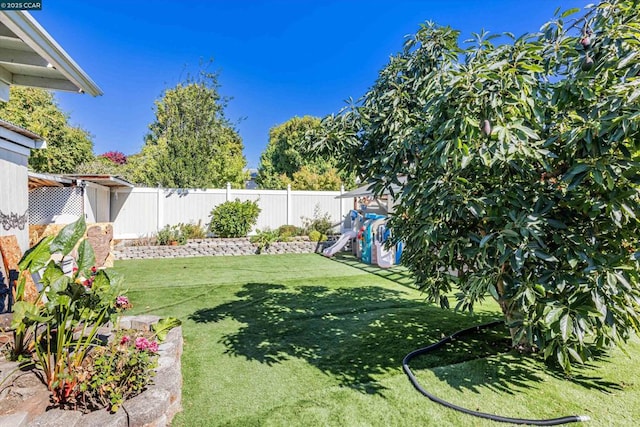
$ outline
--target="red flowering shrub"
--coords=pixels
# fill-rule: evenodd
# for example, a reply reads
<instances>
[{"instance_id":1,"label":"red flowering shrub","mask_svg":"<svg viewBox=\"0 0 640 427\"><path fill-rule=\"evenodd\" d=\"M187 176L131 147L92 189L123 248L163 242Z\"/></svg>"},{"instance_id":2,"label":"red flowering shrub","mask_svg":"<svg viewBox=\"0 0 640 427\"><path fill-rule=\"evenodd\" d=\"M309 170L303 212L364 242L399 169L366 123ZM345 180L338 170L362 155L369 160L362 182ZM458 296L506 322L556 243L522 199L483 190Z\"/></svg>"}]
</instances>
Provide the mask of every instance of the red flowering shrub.
<instances>
[{"instance_id":1,"label":"red flowering shrub","mask_svg":"<svg viewBox=\"0 0 640 427\"><path fill-rule=\"evenodd\" d=\"M116 164L121 165L125 164L127 162L127 158L125 154L121 152L117 151L110 151L105 153L98 157L108 158L107 159Z\"/></svg>"}]
</instances>

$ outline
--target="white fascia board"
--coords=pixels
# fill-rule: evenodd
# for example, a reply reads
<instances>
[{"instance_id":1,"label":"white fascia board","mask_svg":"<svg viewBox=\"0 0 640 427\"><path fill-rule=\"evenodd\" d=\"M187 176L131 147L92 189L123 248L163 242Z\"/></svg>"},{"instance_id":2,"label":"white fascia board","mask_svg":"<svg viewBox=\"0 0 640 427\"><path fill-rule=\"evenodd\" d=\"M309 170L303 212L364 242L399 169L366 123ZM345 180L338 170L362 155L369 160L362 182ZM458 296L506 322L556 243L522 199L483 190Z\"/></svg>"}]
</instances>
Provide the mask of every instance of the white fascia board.
<instances>
[{"instance_id":1,"label":"white fascia board","mask_svg":"<svg viewBox=\"0 0 640 427\"><path fill-rule=\"evenodd\" d=\"M44 58L62 74L81 90L93 96L98 96L104 94L101 90L92 80L30 14L25 11L16 11L8 10L0 12L0 21L3 23L32 49Z\"/></svg>"},{"instance_id":2,"label":"white fascia board","mask_svg":"<svg viewBox=\"0 0 640 427\"><path fill-rule=\"evenodd\" d=\"M2 149L10 151L26 157L30 157L30 149L21 145L15 143L4 139L0 137L0 149Z\"/></svg>"},{"instance_id":3,"label":"white fascia board","mask_svg":"<svg viewBox=\"0 0 640 427\"><path fill-rule=\"evenodd\" d=\"M1 138L11 143L30 149L40 148L42 146L37 143L39 141L27 137L11 130L0 127L0 138Z\"/></svg>"}]
</instances>

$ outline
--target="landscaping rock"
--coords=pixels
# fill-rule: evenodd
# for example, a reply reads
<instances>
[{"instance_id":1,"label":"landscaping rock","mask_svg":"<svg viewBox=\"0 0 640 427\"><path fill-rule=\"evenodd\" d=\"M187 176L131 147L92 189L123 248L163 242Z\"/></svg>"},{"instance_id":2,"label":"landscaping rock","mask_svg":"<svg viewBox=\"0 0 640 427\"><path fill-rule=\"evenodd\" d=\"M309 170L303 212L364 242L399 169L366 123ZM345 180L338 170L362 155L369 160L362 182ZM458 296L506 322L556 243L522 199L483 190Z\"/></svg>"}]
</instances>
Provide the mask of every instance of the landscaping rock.
<instances>
[{"instance_id":1,"label":"landscaping rock","mask_svg":"<svg viewBox=\"0 0 640 427\"><path fill-rule=\"evenodd\" d=\"M75 425L78 427L92 426L107 427L127 427L129 426L127 413L120 409L115 413L111 413L105 409L96 411L84 415L78 424Z\"/></svg>"},{"instance_id":2,"label":"landscaping rock","mask_svg":"<svg viewBox=\"0 0 640 427\"><path fill-rule=\"evenodd\" d=\"M17 412L15 413L0 417L0 427L28 427L28 420L29 412Z\"/></svg>"},{"instance_id":3,"label":"landscaping rock","mask_svg":"<svg viewBox=\"0 0 640 427\"><path fill-rule=\"evenodd\" d=\"M34 418L28 425L30 427L68 427L77 425L83 415L80 411L75 411L56 409L52 409Z\"/></svg>"},{"instance_id":4,"label":"landscaping rock","mask_svg":"<svg viewBox=\"0 0 640 427\"><path fill-rule=\"evenodd\" d=\"M169 405L170 401L170 393L163 389L155 387L149 389L145 392L125 402L123 407L129 415L129 427L160 426L166 425L166 417L163 425L158 421L163 418L165 410Z\"/></svg>"},{"instance_id":5,"label":"landscaping rock","mask_svg":"<svg viewBox=\"0 0 640 427\"><path fill-rule=\"evenodd\" d=\"M140 315L134 317L131 321L131 329L143 331L151 331L151 325L156 323L160 320L160 316L150 315Z\"/></svg>"}]
</instances>

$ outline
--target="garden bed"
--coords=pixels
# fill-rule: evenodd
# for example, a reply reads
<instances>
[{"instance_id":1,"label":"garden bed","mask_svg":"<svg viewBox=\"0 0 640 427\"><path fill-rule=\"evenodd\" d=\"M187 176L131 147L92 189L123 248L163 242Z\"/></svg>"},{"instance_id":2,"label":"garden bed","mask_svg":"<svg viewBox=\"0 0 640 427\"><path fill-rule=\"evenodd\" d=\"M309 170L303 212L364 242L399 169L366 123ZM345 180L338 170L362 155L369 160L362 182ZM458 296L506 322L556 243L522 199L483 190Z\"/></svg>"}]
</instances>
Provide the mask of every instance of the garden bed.
<instances>
[{"instance_id":1,"label":"garden bed","mask_svg":"<svg viewBox=\"0 0 640 427\"><path fill-rule=\"evenodd\" d=\"M185 245L171 246L167 245L159 246L133 246L122 242L112 250L115 260L167 258L175 258L201 256L228 256L253 255L258 252L257 245L250 242L250 238L211 238L189 240ZM325 246L325 242L313 242L304 237L299 237L287 242L276 242L271 244L259 253L265 254L310 253L320 252Z\"/></svg>"},{"instance_id":2,"label":"garden bed","mask_svg":"<svg viewBox=\"0 0 640 427\"><path fill-rule=\"evenodd\" d=\"M175 414L181 410L182 385L181 360L183 345L182 330L180 326L169 331L166 339L158 348L158 364L152 384L140 394L125 402L117 412L111 413L106 410L100 410L85 414L79 411L58 409L50 409L50 393L38 374L38 370L16 371L17 363L8 361L4 357L0 357L0 381L4 382L0 390L0 426L20 427L25 426L120 426L124 427L153 426L157 427L169 425ZM121 316L119 328L149 331L151 326L159 320L158 316L144 315L140 316Z\"/></svg>"}]
</instances>

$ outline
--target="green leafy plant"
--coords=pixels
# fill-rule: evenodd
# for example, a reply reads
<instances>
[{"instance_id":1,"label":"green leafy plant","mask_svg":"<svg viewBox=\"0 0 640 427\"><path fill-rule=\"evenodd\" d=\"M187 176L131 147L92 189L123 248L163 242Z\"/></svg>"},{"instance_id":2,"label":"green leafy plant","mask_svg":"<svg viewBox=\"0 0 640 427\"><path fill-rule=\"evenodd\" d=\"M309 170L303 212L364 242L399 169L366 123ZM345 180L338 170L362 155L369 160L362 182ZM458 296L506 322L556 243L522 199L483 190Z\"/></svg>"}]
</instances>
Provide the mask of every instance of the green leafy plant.
<instances>
[{"instance_id":1,"label":"green leafy plant","mask_svg":"<svg viewBox=\"0 0 640 427\"><path fill-rule=\"evenodd\" d=\"M276 242L280 240L280 235L278 230L272 230L268 228L262 230L256 230L256 235L251 236L250 240L257 248L257 253L259 254L264 250L268 249L271 244Z\"/></svg>"},{"instance_id":2,"label":"green leafy plant","mask_svg":"<svg viewBox=\"0 0 640 427\"><path fill-rule=\"evenodd\" d=\"M307 235L314 230L318 232L323 235L327 235L332 233L333 227L330 214L326 212L322 215L319 204L314 207L314 213L312 218L303 217L302 219L305 231Z\"/></svg>"},{"instance_id":3,"label":"green leafy plant","mask_svg":"<svg viewBox=\"0 0 640 427\"><path fill-rule=\"evenodd\" d=\"M234 201L228 201L219 205L212 210L210 215L211 219L209 227L210 231L216 236L225 238L230 237L245 237L251 229L257 222L258 216L261 211L258 205L257 201L241 201L237 199Z\"/></svg>"},{"instance_id":4,"label":"green leafy plant","mask_svg":"<svg viewBox=\"0 0 640 427\"><path fill-rule=\"evenodd\" d=\"M581 17L572 17L579 9L569 10L543 25L539 34L516 37L506 33L507 43L496 45L487 33L476 34L464 48L458 44L460 32L431 23L424 24L380 73L377 81L359 104L324 120L325 137L318 148L340 154L342 164L373 180L378 194L402 186L391 223L396 241L404 241L403 262L410 268L429 299L447 307L455 285L458 309L473 310L474 304L490 295L499 303L515 347L525 351L536 350L569 371L573 362L581 363L592 358L594 352L626 341L640 326L640 272L638 246L640 201L639 190L640 92L637 85L640 29L628 23L640 21L640 9L634 0L613 0L590 7ZM406 184L397 178L406 175Z\"/></svg>"},{"instance_id":5,"label":"green leafy plant","mask_svg":"<svg viewBox=\"0 0 640 427\"><path fill-rule=\"evenodd\" d=\"M305 231L303 228L292 225L283 225L278 228L278 233L282 241L286 241L292 237L298 236L302 236L306 235Z\"/></svg>"},{"instance_id":6,"label":"green leafy plant","mask_svg":"<svg viewBox=\"0 0 640 427\"><path fill-rule=\"evenodd\" d=\"M186 239L202 239L206 238L207 233L199 220L197 224L192 222L190 223L179 223L178 226L181 235Z\"/></svg>"},{"instance_id":7,"label":"green leafy plant","mask_svg":"<svg viewBox=\"0 0 640 427\"><path fill-rule=\"evenodd\" d=\"M164 341L167 335L170 330L181 325L181 321L178 319L173 317L161 318L157 323L152 325L152 329L155 335L159 341Z\"/></svg>"},{"instance_id":8,"label":"green leafy plant","mask_svg":"<svg viewBox=\"0 0 640 427\"><path fill-rule=\"evenodd\" d=\"M24 335L28 329L32 332L36 364L42 370L45 381L52 394L53 401L58 404L64 404L73 398L77 390L78 379L76 373L93 347L99 344L96 338L99 328L115 318L115 314L118 310L117 300L121 279L115 272L96 269L93 251L87 240L82 239L87 228L83 218L63 228L57 236L44 239L24 255L19 264L21 271L35 272L41 271L43 288L36 302L17 301L14 307L12 326L17 333ZM75 247L77 252L77 265L72 274L67 275L62 271L61 262L52 260L52 255L57 255L57 259L64 259Z\"/></svg>"},{"instance_id":9,"label":"green leafy plant","mask_svg":"<svg viewBox=\"0 0 640 427\"><path fill-rule=\"evenodd\" d=\"M308 236L310 241L316 242L325 241L328 239L327 235L323 234L316 230L312 230L309 234Z\"/></svg>"},{"instance_id":10,"label":"green leafy plant","mask_svg":"<svg viewBox=\"0 0 640 427\"><path fill-rule=\"evenodd\" d=\"M157 233L156 237L156 241L158 245L162 245L177 244L181 245L185 244L187 240L187 236L182 230L182 224L172 225L174 226L167 225Z\"/></svg>"}]
</instances>

